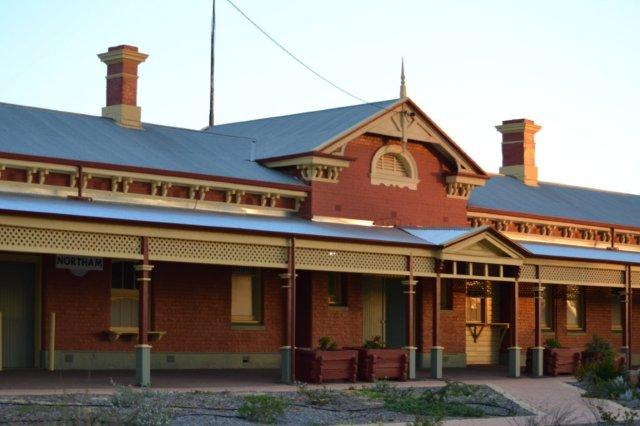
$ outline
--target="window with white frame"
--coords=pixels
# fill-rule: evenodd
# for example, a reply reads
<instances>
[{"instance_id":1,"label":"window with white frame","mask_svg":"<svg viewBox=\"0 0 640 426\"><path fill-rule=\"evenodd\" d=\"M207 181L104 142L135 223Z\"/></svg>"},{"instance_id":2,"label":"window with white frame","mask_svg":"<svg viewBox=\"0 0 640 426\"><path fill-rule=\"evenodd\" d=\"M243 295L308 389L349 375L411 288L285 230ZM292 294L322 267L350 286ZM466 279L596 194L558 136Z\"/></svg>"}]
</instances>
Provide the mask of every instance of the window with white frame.
<instances>
[{"instance_id":1,"label":"window with white frame","mask_svg":"<svg viewBox=\"0 0 640 426\"><path fill-rule=\"evenodd\" d=\"M417 166L415 160L407 148L397 144L387 144L378 150L373 156L370 175L372 185L378 185L393 186L415 190L419 181L418 177Z\"/></svg>"},{"instance_id":2,"label":"window with white frame","mask_svg":"<svg viewBox=\"0 0 640 426\"><path fill-rule=\"evenodd\" d=\"M262 284L260 271L256 268L234 268L232 273L231 288L231 322L234 324L262 324Z\"/></svg>"}]
</instances>

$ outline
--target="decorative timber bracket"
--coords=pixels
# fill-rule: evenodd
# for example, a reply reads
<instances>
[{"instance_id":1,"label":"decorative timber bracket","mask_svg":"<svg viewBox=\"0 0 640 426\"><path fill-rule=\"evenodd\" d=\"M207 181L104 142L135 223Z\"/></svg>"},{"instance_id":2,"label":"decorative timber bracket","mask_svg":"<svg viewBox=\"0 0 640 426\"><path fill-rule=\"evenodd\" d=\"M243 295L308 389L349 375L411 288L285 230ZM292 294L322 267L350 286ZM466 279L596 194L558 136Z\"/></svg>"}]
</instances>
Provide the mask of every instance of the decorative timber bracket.
<instances>
[{"instance_id":1,"label":"decorative timber bracket","mask_svg":"<svg viewBox=\"0 0 640 426\"><path fill-rule=\"evenodd\" d=\"M468 199L473 189L478 186L484 186L487 178L481 176L456 174L457 175L449 175L445 177L447 197L451 198Z\"/></svg>"},{"instance_id":2,"label":"decorative timber bracket","mask_svg":"<svg viewBox=\"0 0 640 426\"><path fill-rule=\"evenodd\" d=\"M270 168L294 168L298 170L302 179L308 182L325 182L334 183L338 182L340 174L343 169L349 166L350 160L329 155L323 155L311 154L305 156L267 160L263 160L262 164Z\"/></svg>"}]
</instances>

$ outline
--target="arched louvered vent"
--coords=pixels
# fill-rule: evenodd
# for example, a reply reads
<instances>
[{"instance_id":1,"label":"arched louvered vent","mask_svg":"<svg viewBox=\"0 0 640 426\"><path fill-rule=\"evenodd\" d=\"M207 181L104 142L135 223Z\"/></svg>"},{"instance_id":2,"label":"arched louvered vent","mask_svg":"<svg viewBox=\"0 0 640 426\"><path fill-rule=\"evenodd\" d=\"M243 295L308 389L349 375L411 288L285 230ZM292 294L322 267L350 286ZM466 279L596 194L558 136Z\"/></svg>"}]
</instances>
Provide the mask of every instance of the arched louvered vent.
<instances>
[{"instance_id":1,"label":"arched louvered vent","mask_svg":"<svg viewBox=\"0 0 640 426\"><path fill-rule=\"evenodd\" d=\"M388 173L399 176L410 177L409 174L408 168L403 160L398 155L391 153L385 154L379 157L376 166L377 171Z\"/></svg>"}]
</instances>

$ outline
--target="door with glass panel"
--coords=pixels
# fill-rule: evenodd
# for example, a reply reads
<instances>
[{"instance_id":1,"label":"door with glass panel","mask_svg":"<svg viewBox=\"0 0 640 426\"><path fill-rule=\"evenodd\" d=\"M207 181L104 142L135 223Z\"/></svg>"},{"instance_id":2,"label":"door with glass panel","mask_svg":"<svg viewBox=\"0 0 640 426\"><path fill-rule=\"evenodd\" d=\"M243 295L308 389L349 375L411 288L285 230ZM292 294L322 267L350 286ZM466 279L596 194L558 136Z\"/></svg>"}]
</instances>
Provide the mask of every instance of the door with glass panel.
<instances>
[{"instance_id":1,"label":"door with glass panel","mask_svg":"<svg viewBox=\"0 0 640 426\"><path fill-rule=\"evenodd\" d=\"M487 365L499 363L500 347L506 324L501 321L503 317L501 310L502 292L499 285L488 282L473 281L467 283L466 310L466 356L468 365Z\"/></svg>"}]
</instances>

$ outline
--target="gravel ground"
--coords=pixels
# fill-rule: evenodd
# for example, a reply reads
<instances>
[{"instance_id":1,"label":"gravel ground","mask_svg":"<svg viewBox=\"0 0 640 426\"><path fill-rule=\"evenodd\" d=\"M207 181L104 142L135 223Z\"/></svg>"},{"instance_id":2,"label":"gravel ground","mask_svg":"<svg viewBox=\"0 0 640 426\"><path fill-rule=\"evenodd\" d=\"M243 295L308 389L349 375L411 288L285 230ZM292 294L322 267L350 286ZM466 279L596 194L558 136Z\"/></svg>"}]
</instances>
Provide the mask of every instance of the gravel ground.
<instances>
[{"instance_id":1,"label":"gravel ground","mask_svg":"<svg viewBox=\"0 0 640 426\"><path fill-rule=\"evenodd\" d=\"M0 424L20 424L107 423L195 425L220 424L242 425L252 423L238 416L237 409L243 404L245 394L224 392L220 393L195 392L187 393L141 391L131 388L121 388L114 396L102 396L81 394L53 396L9 397L0 398ZM309 425L314 424L358 424L392 422L414 422L415 416L387 410L382 401L365 396L355 390L343 391L328 391L317 387L309 389L321 389L311 394L323 396L322 406L310 404L308 395L301 392L269 393L289 401L289 405L284 414L278 419L277 424ZM448 401L477 408L483 411L486 417L499 416L521 416L531 414L515 403L486 386L478 386L471 395L459 395L450 397ZM412 393L422 393L427 388L413 388ZM441 388L428 389L434 391Z\"/></svg>"}]
</instances>

